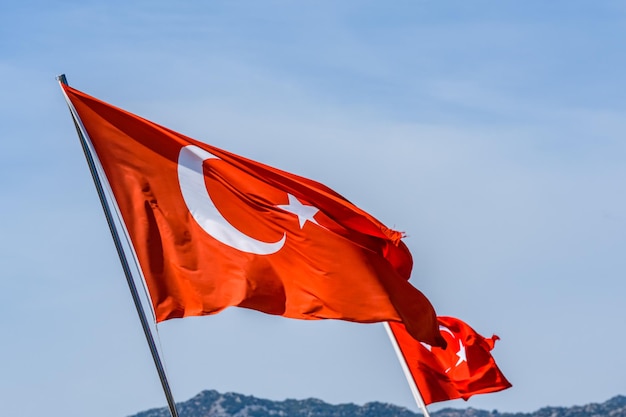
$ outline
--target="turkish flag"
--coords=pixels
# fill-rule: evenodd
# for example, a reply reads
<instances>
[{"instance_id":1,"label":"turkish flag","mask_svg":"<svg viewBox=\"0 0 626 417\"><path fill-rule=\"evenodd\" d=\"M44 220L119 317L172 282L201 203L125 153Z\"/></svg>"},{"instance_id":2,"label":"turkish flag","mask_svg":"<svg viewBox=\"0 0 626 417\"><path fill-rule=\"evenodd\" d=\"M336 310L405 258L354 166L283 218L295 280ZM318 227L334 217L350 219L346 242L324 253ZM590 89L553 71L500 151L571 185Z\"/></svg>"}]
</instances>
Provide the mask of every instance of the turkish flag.
<instances>
[{"instance_id":1,"label":"turkish flag","mask_svg":"<svg viewBox=\"0 0 626 417\"><path fill-rule=\"evenodd\" d=\"M425 404L460 398L466 400L475 394L488 393L503 390L512 386L507 380L497 366L490 352L499 338L495 335L490 338L484 338L461 320L451 317L438 317L439 327L448 345L445 349L418 342L411 337L404 326L400 323L389 323L390 329L413 380L418 388Z\"/></svg>"},{"instance_id":2,"label":"turkish flag","mask_svg":"<svg viewBox=\"0 0 626 417\"><path fill-rule=\"evenodd\" d=\"M391 230L332 190L317 182L264 165L195 140L103 102L68 86L62 88L85 130L105 174L120 212L146 283L158 322L173 318L214 314L230 306L244 307L271 314L300 319L339 319L358 322L403 321L415 339L435 345L443 343L438 330L435 312L428 299L408 282L412 265L411 255L401 239L402 233Z\"/></svg>"}]
</instances>

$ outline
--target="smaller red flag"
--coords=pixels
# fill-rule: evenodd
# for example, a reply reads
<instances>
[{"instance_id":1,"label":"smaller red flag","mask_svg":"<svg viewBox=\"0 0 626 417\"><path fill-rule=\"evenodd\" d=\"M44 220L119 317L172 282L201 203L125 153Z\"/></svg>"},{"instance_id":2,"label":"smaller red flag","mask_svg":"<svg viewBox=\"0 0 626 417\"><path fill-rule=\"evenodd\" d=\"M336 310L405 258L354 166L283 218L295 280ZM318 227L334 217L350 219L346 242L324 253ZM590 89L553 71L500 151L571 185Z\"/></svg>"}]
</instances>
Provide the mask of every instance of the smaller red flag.
<instances>
[{"instance_id":1,"label":"smaller red flag","mask_svg":"<svg viewBox=\"0 0 626 417\"><path fill-rule=\"evenodd\" d=\"M469 399L472 395L500 391L512 386L497 366L490 352L499 338L495 335L490 338L483 337L461 320L451 317L438 317L439 329L447 344L445 349L418 342L408 334L403 324L390 321L389 326L414 382L419 390L425 404L460 398Z\"/></svg>"}]
</instances>

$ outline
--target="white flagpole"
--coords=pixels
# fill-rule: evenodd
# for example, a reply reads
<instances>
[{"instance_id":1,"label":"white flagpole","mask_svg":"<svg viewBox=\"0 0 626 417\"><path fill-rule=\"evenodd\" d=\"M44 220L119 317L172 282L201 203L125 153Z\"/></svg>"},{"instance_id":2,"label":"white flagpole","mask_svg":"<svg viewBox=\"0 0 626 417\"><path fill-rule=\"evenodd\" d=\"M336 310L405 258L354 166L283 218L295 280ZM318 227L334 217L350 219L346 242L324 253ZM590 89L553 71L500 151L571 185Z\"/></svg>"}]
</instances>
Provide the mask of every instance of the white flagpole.
<instances>
[{"instance_id":1,"label":"white flagpole","mask_svg":"<svg viewBox=\"0 0 626 417\"><path fill-rule=\"evenodd\" d=\"M408 383L415 400L418 406L422 411L425 417L430 417L429 413L419 390L413 378L406 362L395 337L392 331L388 322L383 323L389 337L391 343L395 351Z\"/></svg>"},{"instance_id":2,"label":"white flagpole","mask_svg":"<svg viewBox=\"0 0 626 417\"><path fill-rule=\"evenodd\" d=\"M170 413L172 417L179 417L176 406L167 378L150 326L146 317L128 261L118 232L116 226L111 209L104 190L103 183L98 173L99 160L91 154L91 150L89 137L76 110L64 91L63 92L78 134L81 145L86 159L114 242L140 321L161 382L162 387L168 403ZM68 85L65 73L57 77L60 84ZM122 220L118 218L121 225Z\"/></svg>"}]
</instances>

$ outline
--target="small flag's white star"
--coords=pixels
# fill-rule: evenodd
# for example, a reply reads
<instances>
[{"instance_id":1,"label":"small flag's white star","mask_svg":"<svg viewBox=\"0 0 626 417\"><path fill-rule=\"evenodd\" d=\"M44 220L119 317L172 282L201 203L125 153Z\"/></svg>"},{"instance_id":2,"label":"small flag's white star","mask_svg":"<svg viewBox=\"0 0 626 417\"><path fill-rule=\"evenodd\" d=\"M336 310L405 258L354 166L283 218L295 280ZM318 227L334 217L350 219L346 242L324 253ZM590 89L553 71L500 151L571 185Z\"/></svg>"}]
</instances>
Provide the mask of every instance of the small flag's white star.
<instances>
[{"instance_id":1,"label":"small flag's white star","mask_svg":"<svg viewBox=\"0 0 626 417\"><path fill-rule=\"evenodd\" d=\"M300 228L302 229L305 223L309 221L318 225L317 221L314 219L314 215L320 210L315 207L307 205L303 205L297 198L290 194L288 194L289 204L285 205L278 205L277 207L296 215L298 217Z\"/></svg>"},{"instance_id":2,"label":"small flag's white star","mask_svg":"<svg viewBox=\"0 0 626 417\"><path fill-rule=\"evenodd\" d=\"M455 366L459 366L462 362L467 362L466 353L466 349L461 340L459 340L459 350L456 354L459 358Z\"/></svg>"}]
</instances>

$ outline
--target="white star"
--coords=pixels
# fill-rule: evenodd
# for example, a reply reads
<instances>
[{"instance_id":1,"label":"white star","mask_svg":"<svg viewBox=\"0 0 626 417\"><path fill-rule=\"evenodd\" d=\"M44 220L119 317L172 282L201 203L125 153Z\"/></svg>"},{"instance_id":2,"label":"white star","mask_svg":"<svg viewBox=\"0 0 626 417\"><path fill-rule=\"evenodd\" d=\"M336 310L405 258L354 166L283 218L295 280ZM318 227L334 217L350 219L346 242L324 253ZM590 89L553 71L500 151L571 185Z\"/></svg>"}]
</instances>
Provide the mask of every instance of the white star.
<instances>
[{"instance_id":1,"label":"white star","mask_svg":"<svg viewBox=\"0 0 626 417\"><path fill-rule=\"evenodd\" d=\"M307 205L303 205L297 198L290 194L288 194L289 204L287 205L278 205L277 207L296 215L298 217L300 228L302 229L305 223L309 221L318 225L319 225L313 216L320 210L315 207Z\"/></svg>"},{"instance_id":2,"label":"white star","mask_svg":"<svg viewBox=\"0 0 626 417\"><path fill-rule=\"evenodd\" d=\"M461 340L459 340L459 350L456 354L459 358L455 366L459 366L462 362L467 362L466 353L466 349Z\"/></svg>"}]
</instances>

